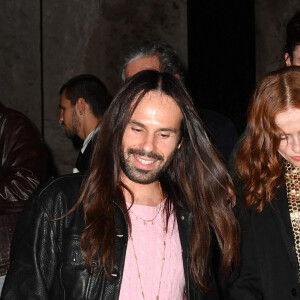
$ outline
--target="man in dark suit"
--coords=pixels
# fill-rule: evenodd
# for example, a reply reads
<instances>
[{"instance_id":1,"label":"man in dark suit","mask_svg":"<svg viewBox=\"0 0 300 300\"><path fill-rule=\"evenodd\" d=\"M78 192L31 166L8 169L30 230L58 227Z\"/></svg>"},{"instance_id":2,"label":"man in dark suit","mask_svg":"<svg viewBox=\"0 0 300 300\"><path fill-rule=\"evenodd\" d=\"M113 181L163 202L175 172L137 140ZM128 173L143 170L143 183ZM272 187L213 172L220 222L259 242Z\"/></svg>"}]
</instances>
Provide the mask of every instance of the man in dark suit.
<instances>
[{"instance_id":1,"label":"man in dark suit","mask_svg":"<svg viewBox=\"0 0 300 300\"><path fill-rule=\"evenodd\" d=\"M83 140L83 144L77 159L76 166L77 170L84 173L89 168L89 163L93 148L93 138L97 131L97 127L99 124L103 115L110 103L111 98L105 86L95 75L83 74L72 78L61 87L59 92L60 96L59 106L60 112L59 121L65 130L67 137L71 138L78 137Z\"/></svg>"}]
</instances>

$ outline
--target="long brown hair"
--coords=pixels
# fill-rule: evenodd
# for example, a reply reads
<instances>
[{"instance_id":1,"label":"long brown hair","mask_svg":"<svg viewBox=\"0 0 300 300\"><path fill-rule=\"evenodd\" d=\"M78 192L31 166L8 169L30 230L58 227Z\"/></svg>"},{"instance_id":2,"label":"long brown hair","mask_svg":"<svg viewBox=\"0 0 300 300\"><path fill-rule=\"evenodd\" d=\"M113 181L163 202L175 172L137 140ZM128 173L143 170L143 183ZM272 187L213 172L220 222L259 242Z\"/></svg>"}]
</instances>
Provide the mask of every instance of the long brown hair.
<instances>
[{"instance_id":1,"label":"long brown hair","mask_svg":"<svg viewBox=\"0 0 300 300\"><path fill-rule=\"evenodd\" d=\"M148 92L158 90L174 99L183 113L182 132L183 143L180 148L175 152L173 160L167 170L160 179L163 190L168 195L166 203L166 210L170 209L171 203L175 210L181 207L190 210L193 214L193 222L190 246L191 266L191 273L196 283L206 290L204 278L207 270L207 263L210 245L210 235L212 229L216 236L223 255L222 268L224 272L228 272L233 262L238 260L239 244L239 227L230 207L235 204L232 181L224 166L216 154L205 132L191 100L183 84L171 74L147 70L135 75L124 85L116 96L104 117L97 139L91 163L90 173L83 184L83 191L76 205L83 205L86 227L81 238L81 245L87 267L91 271L92 259L98 256L98 263L103 265L106 275L110 274L113 265L114 241L114 209L113 200L117 201L124 211L129 225L130 221L121 188L126 188L120 179L120 156L122 149L122 139L125 128L138 104Z\"/></svg>"},{"instance_id":2,"label":"long brown hair","mask_svg":"<svg viewBox=\"0 0 300 300\"><path fill-rule=\"evenodd\" d=\"M273 72L264 77L258 85L254 93L251 105L249 109L247 127L246 132L241 145L237 152L235 161L236 163L237 176L241 180L243 193L246 203L247 208L255 204L258 212L261 212L266 202L271 202L277 190L282 183L282 167L283 159L278 152L282 132L275 122L275 118L277 114L291 108L300 108L300 67L289 67L284 69Z\"/></svg>"}]
</instances>

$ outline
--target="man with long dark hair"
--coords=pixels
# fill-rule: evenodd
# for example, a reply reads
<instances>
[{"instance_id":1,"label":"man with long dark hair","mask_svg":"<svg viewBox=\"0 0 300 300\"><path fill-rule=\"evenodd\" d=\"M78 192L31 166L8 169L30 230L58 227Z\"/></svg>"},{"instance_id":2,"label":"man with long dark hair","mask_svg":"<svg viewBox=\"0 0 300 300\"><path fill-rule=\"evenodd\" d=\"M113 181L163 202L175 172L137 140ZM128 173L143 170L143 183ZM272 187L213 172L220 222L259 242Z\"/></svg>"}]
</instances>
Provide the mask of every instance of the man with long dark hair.
<instances>
[{"instance_id":1,"label":"man with long dark hair","mask_svg":"<svg viewBox=\"0 0 300 300\"><path fill-rule=\"evenodd\" d=\"M190 98L182 82L170 74L153 71L144 71L134 76L122 87L104 116L93 153L90 172L82 184L82 175L69 175L57 179L35 194L20 221L13 243L11 267L4 286L2 299L183 299L185 292L188 299L220 299L222 295L219 284L220 275L225 276L238 258L239 228L230 207L235 203L231 179L208 139Z\"/></svg>"}]
</instances>

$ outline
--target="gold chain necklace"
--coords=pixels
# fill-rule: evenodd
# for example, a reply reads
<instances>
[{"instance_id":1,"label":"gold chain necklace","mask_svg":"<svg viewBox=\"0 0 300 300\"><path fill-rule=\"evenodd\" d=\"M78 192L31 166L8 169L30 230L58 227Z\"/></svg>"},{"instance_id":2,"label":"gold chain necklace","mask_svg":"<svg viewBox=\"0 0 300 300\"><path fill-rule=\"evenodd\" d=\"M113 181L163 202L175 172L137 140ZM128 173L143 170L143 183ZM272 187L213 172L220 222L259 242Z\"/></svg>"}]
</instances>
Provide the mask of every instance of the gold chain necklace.
<instances>
[{"instance_id":1,"label":"gold chain necklace","mask_svg":"<svg viewBox=\"0 0 300 300\"><path fill-rule=\"evenodd\" d=\"M165 257L166 239L166 226L164 225L163 229L164 233L163 250L162 264L161 268L160 277L157 295L155 300L159 300L159 296L161 285L163 270L165 261ZM139 281L143 299L145 299L143 288L142 286L141 275L139 267L138 260L134 243L133 236L132 237L131 233L129 237L132 243L137 269ZM154 220L155 219L160 211L161 207L156 215L152 220L146 220L143 219L139 217L139 219L141 219L145 222L149 222L152 221L152 225ZM163 194L160 183L159 184L160 190L162 199L163 201Z\"/></svg>"},{"instance_id":2,"label":"gold chain necklace","mask_svg":"<svg viewBox=\"0 0 300 300\"><path fill-rule=\"evenodd\" d=\"M158 290L157 294L156 299L157 300L159 299L160 287L161 287L162 275L165 261L165 257L166 239L166 228L164 225L163 229L164 233L163 250L162 264L161 268L159 284ZM132 235L130 235L130 239L132 243L134 254L135 259L137 268L139 281L142 294L143 299L145 299L142 283L141 279L141 275L139 267L138 260L136 252Z\"/></svg>"},{"instance_id":3,"label":"gold chain necklace","mask_svg":"<svg viewBox=\"0 0 300 300\"><path fill-rule=\"evenodd\" d=\"M300 265L300 168L292 165L290 162L286 161L285 166L286 171L285 176L287 192L289 210L291 219L292 227L294 238L295 248L297 256L298 261L298 265ZM298 281L300 281L300 271L298 268Z\"/></svg>"},{"instance_id":4,"label":"gold chain necklace","mask_svg":"<svg viewBox=\"0 0 300 300\"><path fill-rule=\"evenodd\" d=\"M161 196L161 201L159 205L159 209L155 216L153 217L155 218L149 219L144 219L139 216L136 214L130 209L129 208L129 213L133 214L136 218L138 221L138 219L144 222L144 225L146 225L146 223L151 222L153 226L154 222L154 221L159 214L161 210L163 199L164 199L162 190L160 182L157 183L159 183L159 187Z\"/></svg>"}]
</instances>

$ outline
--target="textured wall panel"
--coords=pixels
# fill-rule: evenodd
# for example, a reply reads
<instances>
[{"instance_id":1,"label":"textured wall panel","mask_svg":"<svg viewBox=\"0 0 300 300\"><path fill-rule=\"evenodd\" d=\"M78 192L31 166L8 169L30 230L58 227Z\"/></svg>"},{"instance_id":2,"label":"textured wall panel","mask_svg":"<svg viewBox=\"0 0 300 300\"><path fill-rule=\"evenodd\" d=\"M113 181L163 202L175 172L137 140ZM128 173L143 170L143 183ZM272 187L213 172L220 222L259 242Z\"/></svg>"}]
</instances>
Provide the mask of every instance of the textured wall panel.
<instances>
[{"instance_id":1,"label":"textured wall panel","mask_svg":"<svg viewBox=\"0 0 300 300\"><path fill-rule=\"evenodd\" d=\"M41 130L41 110L40 67L40 46L39 42L40 28L40 12L39 1L14 0L8 1L1 1L0 18L0 36L1 40L0 47L0 79L1 101L3 104L20 111L27 115Z\"/></svg>"}]
</instances>

